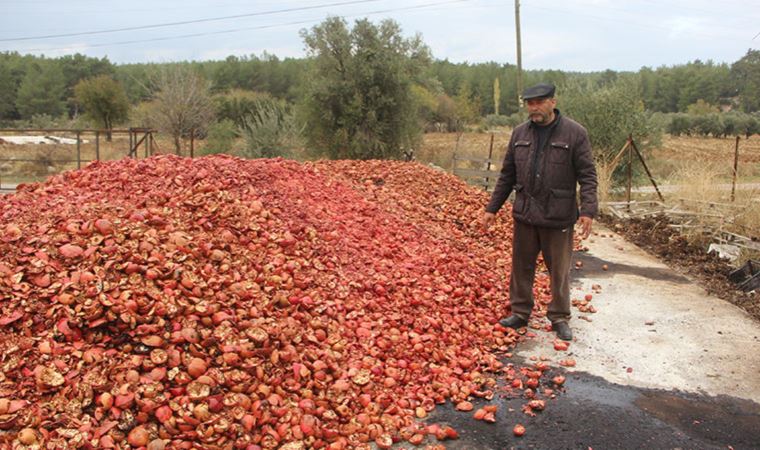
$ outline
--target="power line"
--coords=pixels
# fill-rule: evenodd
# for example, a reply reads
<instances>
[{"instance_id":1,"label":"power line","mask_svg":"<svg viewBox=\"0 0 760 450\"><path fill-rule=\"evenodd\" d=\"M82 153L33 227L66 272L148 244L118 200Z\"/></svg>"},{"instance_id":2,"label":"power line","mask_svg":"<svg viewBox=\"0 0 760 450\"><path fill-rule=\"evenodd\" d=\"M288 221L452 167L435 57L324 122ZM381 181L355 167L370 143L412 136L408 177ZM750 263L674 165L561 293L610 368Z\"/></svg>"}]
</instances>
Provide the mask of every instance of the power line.
<instances>
[{"instance_id":1,"label":"power line","mask_svg":"<svg viewBox=\"0 0 760 450\"><path fill-rule=\"evenodd\" d=\"M273 28L307 24L316 22L322 19L308 19L306 20L296 21L278 24L274 24L223 30L211 32L203 32L155 38L115 42L99 44L82 44L73 46L53 48L36 48L23 50L26 52L34 52L68 50L85 47L86 48L94 48L105 47L172 40L214 35L226 34L244 31L260 30ZM413 10L449 4L468 2L472 0L448 0L407 7L392 8L348 15L344 15L341 17L352 17L368 15L384 14L391 12Z\"/></svg>"},{"instance_id":2,"label":"power line","mask_svg":"<svg viewBox=\"0 0 760 450\"><path fill-rule=\"evenodd\" d=\"M302 7L297 7L277 10L210 18L156 24L92 31L48 35L32 36L13 38L1 38L0 42L7 42L37 40L68 37L103 34L118 32L142 30L192 24L211 22L243 18L293 12L319 9L337 6L343 6L376 2L381 0L355 0Z\"/></svg>"}]
</instances>

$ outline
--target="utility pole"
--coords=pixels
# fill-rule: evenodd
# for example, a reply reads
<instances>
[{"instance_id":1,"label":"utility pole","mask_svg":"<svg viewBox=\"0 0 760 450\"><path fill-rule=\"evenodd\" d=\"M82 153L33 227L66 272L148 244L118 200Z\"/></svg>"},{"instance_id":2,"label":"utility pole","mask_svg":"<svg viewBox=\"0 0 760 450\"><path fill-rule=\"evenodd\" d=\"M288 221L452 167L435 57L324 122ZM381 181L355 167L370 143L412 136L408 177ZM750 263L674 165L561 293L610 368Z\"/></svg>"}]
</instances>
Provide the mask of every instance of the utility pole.
<instances>
[{"instance_id":1,"label":"utility pole","mask_svg":"<svg viewBox=\"0 0 760 450\"><path fill-rule=\"evenodd\" d=\"M521 49L520 15L519 8L520 10L519 0L515 0L515 13L516 35L517 59L517 93L518 107L522 107L522 103L521 94L523 89L522 84L522 72Z\"/></svg>"}]
</instances>

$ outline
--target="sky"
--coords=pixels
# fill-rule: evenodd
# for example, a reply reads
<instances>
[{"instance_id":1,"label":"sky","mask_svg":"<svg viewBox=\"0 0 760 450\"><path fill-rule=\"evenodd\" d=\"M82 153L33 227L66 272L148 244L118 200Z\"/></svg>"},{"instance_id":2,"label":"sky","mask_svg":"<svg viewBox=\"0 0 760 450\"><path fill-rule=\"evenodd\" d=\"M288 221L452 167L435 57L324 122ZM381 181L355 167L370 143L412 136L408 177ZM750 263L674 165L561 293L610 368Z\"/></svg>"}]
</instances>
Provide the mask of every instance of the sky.
<instances>
[{"instance_id":1,"label":"sky","mask_svg":"<svg viewBox=\"0 0 760 450\"><path fill-rule=\"evenodd\" d=\"M300 30L309 29L330 16L341 16L350 24L363 17L377 23L384 19L392 19L400 25L403 35L409 37L420 34L436 59L471 63L490 62L517 64L515 0L293 0L267 1L223 0L212 1L190 0L133 0L127 1L87 0L0 0L0 50L54 57L77 53L99 58L106 57L115 64L155 62L220 60L232 55L240 57L269 53L281 58L306 56ZM520 19L523 69L547 69L587 72L611 69L636 71L642 67L674 66L697 60L731 64L746 54L749 49L760 49L760 0L520 0Z\"/></svg>"}]
</instances>

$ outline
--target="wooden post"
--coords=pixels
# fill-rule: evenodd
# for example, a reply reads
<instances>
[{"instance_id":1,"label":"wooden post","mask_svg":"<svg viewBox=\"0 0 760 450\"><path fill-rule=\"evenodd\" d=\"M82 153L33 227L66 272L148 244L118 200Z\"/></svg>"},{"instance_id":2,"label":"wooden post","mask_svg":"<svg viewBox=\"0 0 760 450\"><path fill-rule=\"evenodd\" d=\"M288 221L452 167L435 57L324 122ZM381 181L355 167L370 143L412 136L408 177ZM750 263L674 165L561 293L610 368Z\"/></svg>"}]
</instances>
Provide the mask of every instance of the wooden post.
<instances>
[{"instance_id":1,"label":"wooden post","mask_svg":"<svg viewBox=\"0 0 760 450\"><path fill-rule=\"evenodd\" d=\"M194 145L195 129L191 129L190 144L190 157L193 158L194 156Z\"/></svg>"},{"instance_id":2,"label":"wooden post","mask_svg":"<svg viewBox=\"0 0 760 450\"><path fill-rule=\"evenodd\" d=\"M454 153L452 159L451 172L453 175L455 169L458 151L459 146L462 135L462 133L457 133L457 138L455 146Z\"/></svg>"},{"instance_id":3,"label":"wooden post","mask_svg":"<svg viewBox=\"0 0 760 450\"><path fill-rule=\"evenodd\" d=\"M627 181L626 194L627 207L630 211L631 194L632 186L632 179L633 173L632 175L633 152L629 144L628 153ZM632 141L632 136L629 135L628 143L630 144Z\"/></svg>"},{"instance_id":4,"label":"wooden post","mask_svg":"<svg viewBox=\"0 0 760 450\"><path fill-rule=\"evenodd\" d=\"M77 142L76 146L77 158L77 169L81 169L81 131L77 130L76 134Z\"/></svg>"},{"instance_id":5,"label":"wooden post","mask_svg":"<svg viewBox=\"0 0 760 450\"><path fill-rule=\"evenodd\" d=\"M100 154L99 143L100 131L96 131L95 133L95 137L96 141L95 146L96 160L99 161L100 161Z\"/></svg>"},{"instance_id":6,"label":"wooden post","mask_svg":"<svg viewBox=\"0 0 760 450\"><path fill-rule=\"evenodd\" d=\"M132 128L129 128L128 132L129 136L129 152L128 156L130 157L132 156L133 146L133 139Z\"/></svg>"},{"instance_id":7,"label":"wooden post","mask_svg":"<svg viewBox=\"0 0 760 450\"><path fill-rule=\"evenodd\" d=\"M647 174L660 200L664 202L664 198L659 189L641 153L638 149L633 140L630 140L631 146L635 151Z\"/></svg>"},{"instance_id":8,"label":"wooden post","mask_svg":"<svg viewBox=\"0 0 760 450\"><path fill-rule=\"evenodd\" d=\"M494 138L494 134L492 133L491 132L489 149L488 156L488 160L486 166L486 171L490 171L492 155L493 150ZM484 188L487 192L488 189L489 177L485 177L485 184Z\"/></svg>"},{"instance_id":9,"label":"wooden post","mask_svg":"<svg viewBox=\"0 0 760 450\"><path fill-rule=\"evenodd\" d=\"M522 92L522 69L521 46L520 17L520 9L519 0L515 0L515 14L516 36L516 48L517 76L516 80L517 84L517 92L518 108L522 106L521 96Z\"/></svg>"},{"instance_id":10,"label":"wooden post","mask_svg":"<svg viewBox=\"0 0 760 450\"><path fill-rule=\"evenodd\" d=\"M145 142L144 144L145 154L145 158L148 158L149 154L149 139L150 135L149 130L146 129L145 132L145 137L143 138Z\"/></svg>"},{"instance_id":11,"label":"wooden post","mask_svg":"<svg viewBox=\"0 0 760 450\"><path fill-rule=\"evenodd\" d=\"M731 202L735 202L735 194L737 179L738 172L738 168L739 142L740 138L737 134L735 144L735 150L733 170L733 177L731 195L731 199L730 197Z\"/></svg>"}]
</instances>

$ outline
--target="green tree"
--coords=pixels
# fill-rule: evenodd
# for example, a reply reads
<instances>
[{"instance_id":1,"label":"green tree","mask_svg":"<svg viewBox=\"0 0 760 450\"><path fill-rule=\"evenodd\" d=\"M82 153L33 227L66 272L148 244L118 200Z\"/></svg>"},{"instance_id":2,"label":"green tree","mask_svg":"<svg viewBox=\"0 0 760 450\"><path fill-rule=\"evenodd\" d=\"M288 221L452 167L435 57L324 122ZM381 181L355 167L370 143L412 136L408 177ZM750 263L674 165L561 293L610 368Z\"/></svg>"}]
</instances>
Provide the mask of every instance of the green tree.
<instances>
[{"instance_id":1,"label":"green tree","mask_svg":"<svg viewBox=\"0 0 760 450\"><path fill-rule=\"evenodd\" d=\"M730 71L731 79L735 83L738 93L742 110L746 112L760 111L760 50L755 50L749 49L746 55L732 65Z\"/></svg>"},{"instance_id":2,"label":"green tree","mask_svg":"<svg viewBox=\"0 0 760 450\"><path fill-rule=\"evenodd\" d=\"M372 158L400 158L404 148L412 148L418 140L421 132L417 119L417 109L410 90L429 60L429 51L418 36L411 39L402 38L399 26L392 20L384 20L377 26L365 19L356 21L351 30L343 19L332 17L302 34L311 61L307 71L302 113L307 123L306 134L310 147L333 158L367 159Z\"/></svg>"},{"instance_id":3,"label":"green tree","mask_svg":"<svg viewBox=\"0 0 760 450\"><path fill-rule=\"evenodd\" d=\"M13 76L9 67L0 64L0 120L11 118L15 108L16 86Z\"/></svg>"},{"instance_id":4,"label":"green tree","mask_svg":"<svg viewBox=\"0 0 760 450\"><path fill-rule=\"evenodd\" d=\"M83 80L76 85L74 90L76 102L83 107L85 114L92 120L102 125L107 131L107 140L111 141L111 131L114 125L127 119L129 108L129 102L122 84L107 75L101 75L96 77Z\"/></svg>"},{"instance_id":5,"label":"green tree","mask_svg":"<svg viewBox=\"0 0 760 450\"><path fill-rule=\"evenodd\" d=\"M65 85L64 98L67 102L70 116L76 116L78 104L75 97L75 86L82 80L103 75L113 76L114 72L114 67L107 58L98 59L90 57L78 53L73 55L66 55L54 61L60 67L63 74Z\"/></svg>"},{"instance_id":6,"label":"green tree","mask_svg":"<svg viewBox=\"0 0 760 450\"><path fill-rule=\"evenodd\" d=\"M45 61L32 64L27 71L19 88L16 100L16 107L22 119L29 119L35 115L41 115L45 114L55 117L60 116L65 110L64 94L65 84L63 73L58 65Z\"/></svg>"},{"instance_id":7,"label":"green tree","mask_svg":"<svg viewBox=\"0 0 760 450\"><path fill-rule=\"evenodd\" d=\"M603 181L602 185L608 185L615 169L610 165L625 143L629 135L633 136L638 148L643 151L658 142L662 132L653 122L645 110L641 100L640 81L634 76L625 76L602 88L597 88L590 82L571 82L558 89L559 105L563 112L587 128L597 164L600 166L600 172L611 178Z\"/></svg>"}]
</instances>

